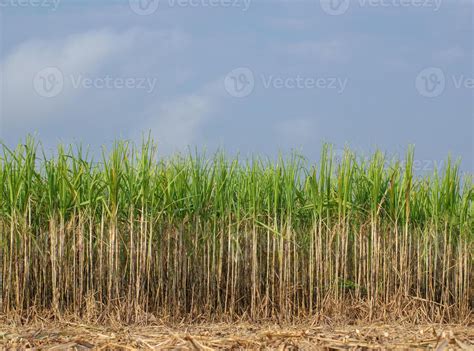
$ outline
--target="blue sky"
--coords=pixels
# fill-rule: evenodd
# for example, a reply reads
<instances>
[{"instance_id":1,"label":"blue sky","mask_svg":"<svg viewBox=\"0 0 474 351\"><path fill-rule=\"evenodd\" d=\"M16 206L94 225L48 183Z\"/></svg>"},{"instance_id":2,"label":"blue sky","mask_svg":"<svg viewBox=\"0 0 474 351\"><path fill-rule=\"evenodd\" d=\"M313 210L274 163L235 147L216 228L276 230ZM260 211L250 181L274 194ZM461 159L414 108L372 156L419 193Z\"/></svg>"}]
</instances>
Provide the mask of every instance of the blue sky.
<instances>
[{"instance_id":1,"label":"blue sky","mask_svg":"<svg viewBox=\"0 0 474 351\"><path fill-rule=\"evenodd\" d=\"M409 143L416 145L416 158L428 168L440 162L450 153L463 158L463 169L470 171L474 169L473 28L473 1L459 0L199 0L85 1L63 0L0 0L1 28L0 63L1 81L0 135L7 144L15 144L28 133L37 133L47 147L63 142L81 142L94 148L120 137L136 140L149 131L158 142L162 155L193 146L211 151L221 147L232 153L273 155L295 149L316 161L322 142L332 142L338 150L347 145L363 154L377 147L391 154L403 153Z\"/></svg>"}]
</instances>

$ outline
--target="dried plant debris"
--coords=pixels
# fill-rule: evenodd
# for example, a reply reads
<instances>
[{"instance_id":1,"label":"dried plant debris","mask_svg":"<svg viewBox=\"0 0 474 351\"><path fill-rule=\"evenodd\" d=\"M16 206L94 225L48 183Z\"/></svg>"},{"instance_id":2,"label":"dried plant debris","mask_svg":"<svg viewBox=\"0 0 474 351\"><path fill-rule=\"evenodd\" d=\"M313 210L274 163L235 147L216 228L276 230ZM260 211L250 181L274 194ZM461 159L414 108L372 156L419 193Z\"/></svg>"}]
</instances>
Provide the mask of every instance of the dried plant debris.
<instances>
[{"instance_id":1,"label":"dried plant debris","mask_svg":"<svg viewBox=\"0 0 474 351\"><path fill-rule=\"evenodd\" d=\"M282 326L273 324L223 323L196 325L161 325L141 327L137 326L125 327L111 327L86 325L78 323L62 322L63 323L37 324L18 327L9 325L0 327L0 348L7 350L23 349L38 350L215 350L252 350L256 349L285 350L301 349L344 350L426 349L441 350L474 350L474 328L466 326L452 325L426 325L398 324L335 325L314 326L308 325L294 325Z\"/></svg>"}]
</instances>

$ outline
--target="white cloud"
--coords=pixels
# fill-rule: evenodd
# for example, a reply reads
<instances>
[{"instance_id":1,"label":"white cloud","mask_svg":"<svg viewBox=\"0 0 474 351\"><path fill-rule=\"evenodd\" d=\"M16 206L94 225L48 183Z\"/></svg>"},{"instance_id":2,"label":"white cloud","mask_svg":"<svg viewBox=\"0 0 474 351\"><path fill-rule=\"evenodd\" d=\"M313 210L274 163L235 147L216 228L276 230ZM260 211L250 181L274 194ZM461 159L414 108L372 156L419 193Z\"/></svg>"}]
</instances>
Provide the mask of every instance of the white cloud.
<instances>
[{"instance_id":1,"label":"white cloud","mask_svg":"<svg viewBox=\"0 0 474 351\"><path fill-rule=\"evenodd\" d=\"M303 146L311 140L317 136L317 131L315 127L314 121L306 119L289 119L287 120L279 121L275 124L274 129L280 140L289 145Z\"/></svg>"},{"instance_id":2,"label":"white cloud","mask_svg":"<svg viewBox=\"0 0 474 351\"><path fill-rule=\"evenodd\" d=\"M63 93L58 96L49 99L39 96L33 88L33 80L37 73L47 67L57 67L65 76L71 74L94 74L108 59L129 48L133 42L133 32L117 33L107 30L99 30L71 36L59 41L30 41L19 45L2 61L1 70L4 81L3 101L4 105L3 110L5 123L19 125L36 121L41 118L40 122L52 118L55 111L60 111L79 91L68 91L66 85Z\"/></svg>"},{"instance_id":3,"label":"white cloud","mask_svg":"<svg viewBox=\"0 0 474 351\"><path fill-rule=\"evenodd\" d=\"M303 41L295 43L289 44L286 49L287 53L288 53L309 59L316 59L325 62L343 62L347 60L349 55L348 51L345 46L341 41L337 40L333 40L331 41Z\"/></svg>"},{"instance_id":4,"label":"white cloud","mask_svg":"<svg viewBox=\"0 0 474 351\"><path fill-rule=\"evenodd\" d=\"M38 125L56 120L60 118L67 118L70 112L80 110L85 93L83 89L73 89L73 80L68 78L73 76L102 77L101 71L106 71L119 78L123 76L127 77L134 74L139 75L137 69L146 77L150 74L147 69L156 63L156 57L161 54L181 48L187 44L187 37L178 32L170 31L147 31L140 28L135 28L125 31L118 31L107 29L95 30L73 35L57 40L34 40L22 43L8 53L1 63L0 71L4 81L2 95L3 99L2 118L5 124L11 127L29 125ZM64 78L64 87L58 95L51 98L46 98L39 95L33 86L33 81L38 72L47 67L54 67L59 69ZM119 101L120 91L107 91L105 95L115 94ZM96 90L88 93L97 94Z\"/></svg>"},{"instance_id":5,"label":"white cloud","mask_svg":"<svg viewBox=\"0 0 474 351\"><path fill-rule=\"evenodd\" d=\"M286 30L305 30L311 27L311 21L307 20L308 19L290 18L270 18L266 20L266 22L270 26L274 28Z\"/></svg>"},{"instance_id":6,"label":"white cloud","mask_svg":"<svg viewBox=\"0 0 474 351\"><path fill-rule=\"evenodd\" d=\"M223 78L212 82L192 93L178 97L166 102L154 104L147 107L145 111L146 119L146 123L133 132L133 139L139 139L140 133L149 131L157 143L161 154L170 154L176 151L185 151L186 147L196 144L200 141L202 129L206 123L211 121L220 106L223 97L225 96L223 92Z\"/></svg>"},{"instance_id":7,"label":"white cloud","mask_svg":"<svg viewBox=\"0 0 474 351\"><path fill-rule=\"evenodd\" d=\"M435 58L440 61L444 63L451 63L463 58L465 55L465 53L463 49L459 47L453 47L446 49L435 53Z\"/></svg>"},{"instance_id":8,"label":"white cloud","mask_svg":"<svg viewBox=\"0 0 474 351\"><path fill-rule=\"evenodd\" d=\"M157 118L156 122L153 126L152 132L155 136L162 151L166 153L182 149L196 141L198 131L203 122L208 118L214 107L211 99L203 96L192 95L179 98L174 101L165 104L161 106L157 114Z\"/></svg>"}]
</instances>

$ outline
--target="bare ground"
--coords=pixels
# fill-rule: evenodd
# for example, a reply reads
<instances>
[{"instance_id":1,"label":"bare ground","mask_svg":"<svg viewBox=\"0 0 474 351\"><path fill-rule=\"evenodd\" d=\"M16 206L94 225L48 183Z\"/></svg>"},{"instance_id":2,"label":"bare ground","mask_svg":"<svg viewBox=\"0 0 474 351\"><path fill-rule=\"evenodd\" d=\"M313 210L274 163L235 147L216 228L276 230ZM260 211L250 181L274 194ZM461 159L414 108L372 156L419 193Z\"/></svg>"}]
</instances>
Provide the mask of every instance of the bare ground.
<instances>
[{"instance_id":1,"label":"bare ground","mask_svg":"<svg viewBox=\"0 0 474 351\"><path fill-rule=\"evenodd\" d=\"M0 324L0 349L5 350L29 349L42 350L133 350L137 349L170 350L271 349L281 350L292 349L308 350L313 349L333 350L362 349L424 349L447 350L453 349L474 350L474 330L473 326L447 325L379 324L349 325L312 325L308 323L284 326L275 324L254 324L242 322L235 324L228 323L167 325L120 327L104 327L68 322L36 322L25 326L16 326L12 324Z\"/></svg>"}]
</instances>

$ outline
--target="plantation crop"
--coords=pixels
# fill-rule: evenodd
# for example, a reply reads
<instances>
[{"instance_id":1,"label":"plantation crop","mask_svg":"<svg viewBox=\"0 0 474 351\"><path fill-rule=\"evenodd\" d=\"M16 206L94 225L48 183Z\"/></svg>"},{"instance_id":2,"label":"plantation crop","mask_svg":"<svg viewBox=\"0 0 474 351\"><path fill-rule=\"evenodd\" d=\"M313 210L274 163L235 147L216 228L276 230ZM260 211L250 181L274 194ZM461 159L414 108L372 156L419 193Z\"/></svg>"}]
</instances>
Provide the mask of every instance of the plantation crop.
<instances>
[{"instance_id":1,"label":"plantation crop","mask_svg":"<svg viewBox=\"0 0 474 351\"><path fill-rule=\"evenodd\" d=\"M29 138L12 151L4 145L0 162L0 224L2 313L27 316L44 311L105 319L111 317L126 321L140 320L147 316L170 316L174 318L266 318L290 320L300 316L348 316L355 318L401 317L445 321L469 317L472 312L473 292L474 191L471 174L460 174L459 165L448 159L443 169L421 178L413 173L414 151L409 149L404 160L388 160L381 151L364 160L347 149L340 161L335 162L330 146L324 145L318 164L311 164L298 155L274 160L259 158L229 159L221 152L209 158L192 153L159 159L155 144L149 140L138 146L120 140L98 160L93 160L81 147L59 146L53 156L46 156L35 140Z\"/></svg>"}]
</instances>

